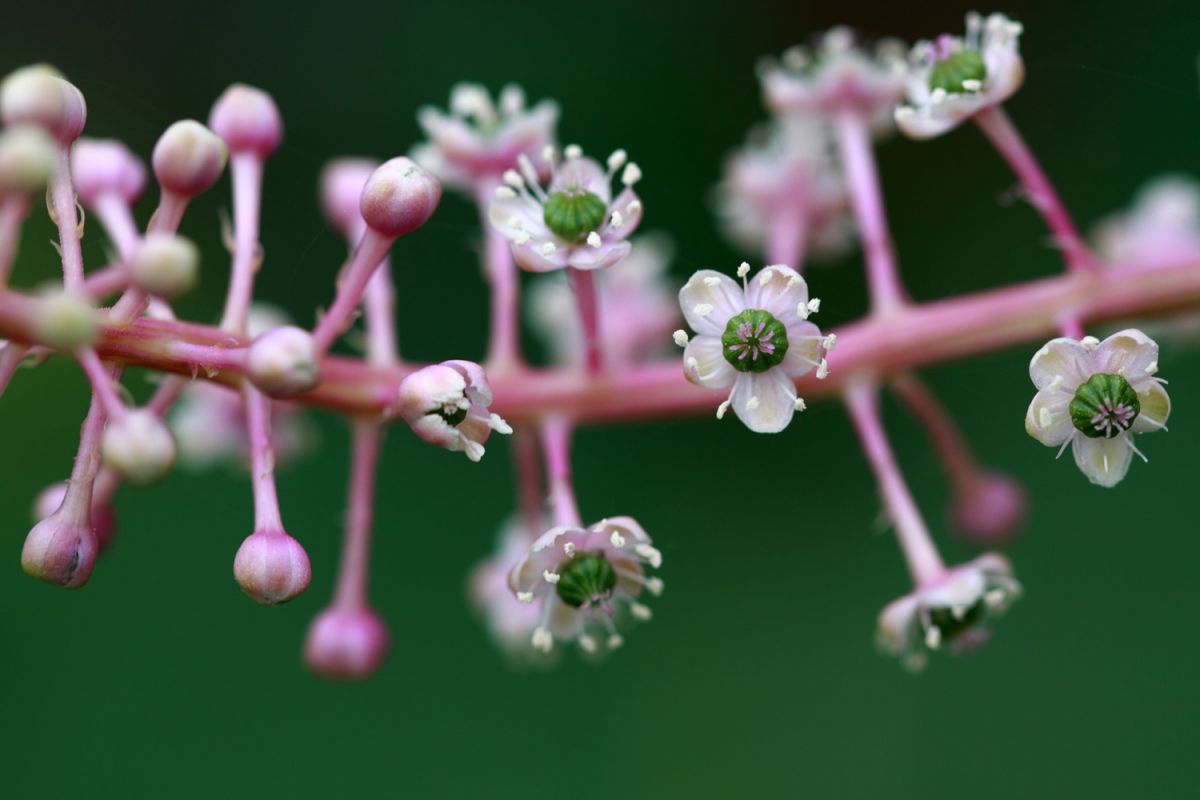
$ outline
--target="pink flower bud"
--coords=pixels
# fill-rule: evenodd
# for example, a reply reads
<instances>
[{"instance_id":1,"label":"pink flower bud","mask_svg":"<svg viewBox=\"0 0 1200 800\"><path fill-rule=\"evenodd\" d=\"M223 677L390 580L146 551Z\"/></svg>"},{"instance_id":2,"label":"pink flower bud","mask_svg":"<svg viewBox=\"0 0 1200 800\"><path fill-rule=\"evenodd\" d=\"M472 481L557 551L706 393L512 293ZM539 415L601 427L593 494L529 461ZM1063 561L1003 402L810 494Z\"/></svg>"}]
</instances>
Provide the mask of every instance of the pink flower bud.
<instances>
[{"instance_id":1,"label":"pink flower bud","mask_svg":"<svg viewBox=\"0 0 1200 800\"><path fill-rule=\"evenodd\" d=\"M399 157L387 161L372 173L362 191L360 209L362 217L372 229L385 236L396 238L410 233L422 226L435 211L441 196L441 186L434 177L408 158Z\"/></svg>"},{"instance_id":2,"label":"pink flower bud","mask_svg":"<svg viewBox=\"0 0 1200 800\"><path fill-rule=\"evenodd\" d=\"M58 288L52 288L39 296L33 315L32 321L35 333L40 341L55 349L69 351L90 343L97 332L97 322L94 310L87 299Z\"/></svg>"},{"instance_id":3,"label":"pink flower bud","mask_svg":"<svg viewBox=\"0 0 1200 800\"><path fill-rule=\"evenodd\" d=\"M209 118L209 125L215 133L223 139L233 153L249 152L265 158L276 150L282 138L282 120L274 102L268 94L258 89L240 84L234 84L229 87L215 103Z\"/></svg>"},{"instance_id":4,"label":"pink flower bud","mask_svg":"<svg viewBox=\"0 0 1200 800\"><path fill-rule=\"evenodd\" d=\"M960 492L953 502L950 512L952 525L967 538L981 545L992 546L1011 540L1025 520L1027 509L1026 493L1022 486L1007 476L997 473L984 473L974 480L967 492Z\"/></svg>"},{"instance_id":5,"label":"pink flower bud","mask_svg":"<svg viewBox=\"0 0 1200 800\"><path fill-rule=\"evenodd\" d=\"M386 655L390 642L390 636L384 623L374 611L368 608L342 609L334 607L326 610L315 618L308 631L304 651L305 661L314 672L327 677L343 679L362 679L371 676L377 669Z\"/></svg>"},{"instance_id":6,"label":"pink flower bud","mask_svg":"<svg viewBox=\"0 0 1200 800\"><path fill-rule=\"evenodd\" d=\"M364 187L379 164L374 160L346 158L330 162L324 169L321 176L321 202L324 215L331 226L344 233L350 233L363 224L360 206Z\"/></svg>"},{"instance_id":7,"label":"pink flower bud","mask_svg":"<svg viewBox=\"0 0 1200 800\"><path fill-rule=\"evenodd\" d=\"M22 552L22 567L26 573L45 582L71 589L78 588L86 583L94 566L99 547L96 535L90 527L69 520L66 514L53 513L33 527L26 538Z\"/></svg>"},{"instance_id":8,"label":"pink flower bud","mask_svg":"<svg viewBox=\"0 0 1200 800\"><path fill-rule=\"evenodd\" d=\"M199 261L199 252L195 245L187 239L176 235L164 233L151 233L142 240L129 263L130 275L135 285L151 294L170 299L185 293L195 285Z\"/></svg>"},{"instance_id":9,"label":"pink flower bud","mask_svg":"<svg viewBox=\"0 0 1200 800\"><path fill-rule=\"evenodd\" d=\"M134 409L109 422L102 439L102 454L105 462L131 483L141 485L148 484L158 480L166 474L174 463L176 452L175 442L168 429L161 419L148 409Z\"/></svg>"},{"instance_id":10,"label":"pink flower bud","mask_svg":"<svg viewBox=\"0 0 1200 800\"><path fill-rule=\"evenodd\" d=\"M145 188L146 178L145 168L138 158L131 153L125 145L118 141L81 138L75 143L71 153L71 170L75 188L81 200L91 206L101 195L114 194L127 204L132 204Z\"/></svg>"},{"instance_id":11,"label":"pink flower bud","mask_svg":"<svg viewBox=\"0 0 1200 800\"><path fill-rule=\"evenodd\" d=\"M244 540L236 555L234 563L234 576L242 590L257 602L267 605L279 604L292 600L307 588L311 578L310 562L304 549L298 542L283 531L257 531Z\"/></svg>"},{"instance_id":12,"label":"pink flower bud","mask_svg":"<svg viewBox=\"0 0 1200 800\"><path fill-rule=\"evenodd\" d=\"M43 191L54 171L57 156L55 142L41 127L25 125L0 132L0 193L30 194Z\"/></svg>"},{"instance_id":13,"label":"pink flower bud","mask_svg":"<svg viewBox=\"0 0 1200 800\"><path fill-rule=\"evenodd\" d=\"M283 326L264 333L253 342L248 351L246 368L248 377L263 393L273 397L288 397L315 387L318 380L318 367L313 337L309 332L294 326Z\"/></svg>"},{"instance_id":14,"label":"pink flower bud","mask_svg":"<svg viewBox=\"0 0 1200 800\"><path fill-rule=\"evenodd\" d=\"M113 538L116 531L116 516L109 504L98 507L93 505L91 512L92 529L97 539L98 551L102 553L107 549ZM46 519L58 511L66 494L67 482L58 482L47 487L37 496L32 510L33 522L36 523Z\"/></svg>"},{"instance_id":15,"label":"pink flower bud","mask_svg":"<svg viewBox=\"0 0 1200 800\"><path fill-rule=\"evenodd\" d=\"M398 390L397 411L419 437L428 442L452 451L463 451L471 461L479 461L484 454L484 445L493 430L507 435L513 430L500 416L489 412L492 395L482 367L471 362L455 360L425 367L409 375L402 381Z\"/></svg>"},{"instance_id":16,"label":"pink flower bud","mask_svg":"<svg viewBox=\"0 0 1200 800\"><path fill-rule=\"evenodd\" d=\"M0 87L0 118L6 126L29 124L41 126L62 145L68 145L80 135L86 122L86 104L82 93L55 70L45 65L36 65L17 70L6 77Z\"/></svg>"},{"instance_id":17,"label":"pink flower bud","mask_svg":"<svg viewBox=\"0 0 1200 800\"><path fill-rule=\"evenodd\" d=\"M152 157L152 165L156 178L164 190L186 197L193 197L207 190L217 181L224 169L227 159L227 149L225 143L215 134L199 122L192 120L184 120L172 124L161 136L155 146Z\"/></svg>"}]
</instances>

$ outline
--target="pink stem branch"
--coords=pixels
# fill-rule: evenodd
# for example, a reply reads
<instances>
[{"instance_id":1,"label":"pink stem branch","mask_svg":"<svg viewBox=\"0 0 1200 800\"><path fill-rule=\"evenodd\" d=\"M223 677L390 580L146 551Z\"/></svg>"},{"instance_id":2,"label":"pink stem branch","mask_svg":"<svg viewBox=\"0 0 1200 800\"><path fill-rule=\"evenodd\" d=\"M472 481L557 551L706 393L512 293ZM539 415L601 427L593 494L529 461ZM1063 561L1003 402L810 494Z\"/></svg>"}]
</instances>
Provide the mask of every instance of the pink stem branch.
<instances>
[{"instance_id":1,"label":"pink stem branch","mask_svg":"<svg viewBox=\"0 0 1200 800\"><path fill-rule=\"evenodd\" d=\"M76 523L90 525L93 489L100 462L100 444L106 417L98 397L93 394L89 409L81 428L80 441L75 460L61 507L68 510Z\"/></svg>"},{"instance_id":2,"label":"pink stem branch","mask_svg":"<svg viewBox=\"0 0 1200 800\"><path fill-rule=\"evenodd\" d=\"M879 487L886 512L891 520L914 582L919 587L933 582L944 573L945 567L896 463L879 415L877 389L874 382L860 377L846 388L845 399L851 418Z\"/></svg>"},{"instance_id":3,"label":"pink stem branch","mask_svg":"<svg viewBox=\"0 0 1200 800\"><path fill-rule=\"evenodd\" d=\"M30 208L29 199L20 193L0 198L0 287L6 285L12 269L20 239L21 228Z\"/></svg>"},{"instance_id":4,"label":"pink stem branch","mask_svg":"<svg viewBox=\"0 0 1200 800\"><path fill-rule=\"evenodd\" d=\"M340 275L334 302L315 328L313 335L317 356L322 357L336 339L350 324L372 275L383 261L394 240L368 228L350 260Z\"/></svg>"},{"instance_id":5,"label":"pink stem branch","mask_svg":"<svg viewBox=\"0 0 1200 800\"><path fill-rule=\"evenodd\" d=\"M335 591L334 606L343 609L360 609L366 606L370 547L376 478L382 432L376 422L358 421L353 424L352 461L347 493L348 497L341 562Z\"/></svg>"},{"instance_id":6,"label":"pink stem branch","mask_svg":"<svg viewBox=\"0 0 1200 800\"><path fill-rule=\"evenodd\" d=\"M802 209L786 208L773 215L768 226L765 256L768 264L780 264L790 266L798 271L803 271L808 225L805 214Z\"/></svg>"},{"instance_id":7,"label":"pink stem branch","mask_svg":"<svg viewBox=\"0 0 1200 800\"><path fill-rule=\"evenodd\" d=\"M572 482L569 455L570 441L572 433L572 423L561 417L554 417L543 422L541 432L548 477L551 506L555 524L560 525L581 526L581 520Z\"/></svg>"},{"instance_id":8,"label":"pink stem branch","mask_svg":"<svg viewBox=\"0 0 1200 800\"><path fill-rule=\"evenodd\" d=\"M270 437L269 400L247 381L241 388L249 440L251 475L254 503L255 531L284 532L279 508L274 475L274 454Z\"/></svg>"},{"instance_id":9,"label":"pink stem branch","mask_svg":"<svg viewBox=\"0 0 1200 800\"><path fill-rule=\"evenodd\" d=\"M225 309L219 327L230 332L244 333L260 254L258 236L263 164L262 158L252 153L234 153L230 160L230 169L233 186L234 228L234 251Z\"/></svg>"},{"instance_id":10,"label":"pink stem branch","mask_svg":"<svg viewBox=\"0 0 1200 800\"><path fill-rule=\"evenodd\" d=\"M485 182L477 195L477 205L481 214L484 233L484 271L490 292L490 336L485 365L490 374L520 369L524 363L520 350L519 333L519 276L508 241L493 229L487 217L490 203L497 183Z\"/></svg>"},{"instance_id":11,"label":"pink stem branch","mask_svg":"<svg viewBox=\"0 0 1200 800\"><path fill-rule=\"evenodd\" d=\"M539 456L536 437L527 429L515 430L512 439L518 498L528 535L532 538L541 534L544 521L544 499Z\"/></svg>"},{"instance_id":12,"label":"pink stem branch","mask_svg":"<svg viewBox=\"0 0 1200 800\"><path fill-rule=\"evenodd\" d=\"M80 239L78 229L79 225L77 213L76 197L71 177L70 168L69 146L60 145L54 174L50 188L50 205L57 228L66 291L80 294L84 293L84 270Z\"/></svg>"},{"instance_id":13,"label":"pink stem branch","mask_svg":"<svg viewBox=\"0 0 1200 800\"><path fill-rule=\"evenodd\" d=\"M946 474L958 491L966 491L978 477L979 471L978 465L958 427L926 385L914 374L908 372L898 374L891 379L892 388L926 431L944 467Z\"/></svg>"}]
</instances>

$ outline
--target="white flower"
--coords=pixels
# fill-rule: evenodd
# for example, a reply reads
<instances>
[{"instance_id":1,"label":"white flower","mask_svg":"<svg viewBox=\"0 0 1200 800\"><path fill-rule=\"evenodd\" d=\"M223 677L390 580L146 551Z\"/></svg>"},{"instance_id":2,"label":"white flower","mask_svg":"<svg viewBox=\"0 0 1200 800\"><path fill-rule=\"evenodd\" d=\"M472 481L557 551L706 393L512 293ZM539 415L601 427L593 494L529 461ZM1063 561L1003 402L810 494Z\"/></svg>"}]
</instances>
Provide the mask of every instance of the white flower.
<instances>
[{"instance_id":1,"label":"white flower","mask_svg":"<svg viewBox=\"0 0 1200 800\"><path fill-rule=\"evenodd\" d=\"M805 47L796 47L784 52L780 63L767 62L759 70L767 106L776 113L787 115L832 115L848 111L864 115L879 132L890 129L892 111L904 92L904 44L894 39L880 40L872 50L857 42L853 31L845 27L834 27L824 34L814 52Z\"/></svg>"},{"instance_id":2,"label":"white flower","mask_svg":"<svg viewBox=\"0 0 1200 800\"><path fill-rule=\"evenodd\" d=\"M646 568L660 568L663 558L640 525L630 517L614 517L600 522L588 529L571 526L557 526L542 534L532 545L525 558L514 567L509 577L509 587L520 602L537 605L540 619L529 640L535 649L548 653L555 640L577 641L585 652L596 652L603 643L610 650L624 643L614 618L618 610L626 611L636 620L650 619L650 609L637 601L645 591L658 596L663 587L661 579L646 576Z\"/></svg>"},{"instance_id":3,"label":"white flower","mask_svg":"<svg viewBox=\"0 0 1200 800\"><path fill-rule=\"evenodd\" d=\"M932 138L948 131L983 109L997 105L1017 91L1024 79L1024 66L1019 51L1019 38L1023 27L1002 14L991 14L986 19L973 12L966 15L966 38L943 35L933 42L919 41L910 52L906 91L909 104L895 110L895 120L902 133L917 139Z\"/></svg>"},{"instance_id":4,"label":"white flower","mask_svg":"<svg viewBox=\"0 0 1200 800\"><path fill-rule=\"evenodd\" d=\"M988 553L962 566L946 570L938 579L891 603L882 611L878 619L877 644L884 653L900 658L905 667L916 671L924 668L929 652L946 648L955 653L980 645L991 635L986 623L1003 612L1022 594L1020 585L1013 576L1011 565L1003 555Z\"/></svg>"},{"instance_id":5,"label":"white flower","mask_svg":"<svg viewBox=\"0 0 1200 800\"><path fill-rule=\"evenodd\" d=\"M694 274L679 292L680 307L689 325L698 335L685 343L684 366L687 380L709 389L733 389L717 413L720 418L730 404L740 420L754 432L771 433L784 430L802 401L797 398L793 379L816 368L818 379L826 375L825 353L827 341L807 318L818 306L818 301L809 299L806 282L795 270L783 265L767 266L747 282L748 266L743 264L738 273L743 279L742 286L721 273L705 269Z\"/></svg>"},{"instance_id":6,"label":"white flower","mask_svg":"<svg viewBox=\"0 0 1200 800\"><path fill-rule=\"evenodd\" d=\"M1158 369L1158 345L1139 330L1130 329L1113 334L1101 342L1088 336L1079 341L1068 338L1053 339L1037 352L1030 363L1030 375L1038 390L1026 414L1026 432L1045 445L1060 448L1059 455L1070 443L1078 467L1093 483L1110 488L1125 476L1134 453L1141 454L1133 442L1133 435L1164 429L1170 410L1170 401L1160 379L1154 377Z\"/></svg>"},{"instance_id":7,"label":"white flower","mask_svg":"<svg viewBox=\"0 0 1200 800\"><path fill-rule=\"evenodd\" d=\"M800 251L791 255L799 259L809 250L819 255L837 255L852 245L854 229L848 210L845 187L833 156L827 127L808 119L789 119L753 129L746 143L726 160L724 181L717 187L718 213L729 237L747 249L760 253L769 246L777 230L794 229L803 241L796 241Z\"/></svg>"},{"instance_id":8,"label":"white flower","mask_svg":"<svg viewBox=\"0 0 1200 800\"><path fill-rule=\"evenodd\" d=\"M428 442L452 451L463 451L471 461L479 462L484 454L484 445L492 431L509 435L513 430L499 415L489 412L492 394L482 367L469 361L451 360L422 368L405 377L399 386L396 410L418 436Z\"/></svg>"},{"instance_id":9,"label":"white flower","mask_svg":"<svg viewBox=\"0 0 1200 800\"><path fill-rule=\"evenodd\" d=\"M607 363L614 366L633 363L659 350L670 332L678 327L678 307L667 271L674 246L663 234L645 234L637 239L629 256L598 274L596 279L601 347ZM554 362L564 364L581 364L584 356L584 336L576 302L568 283L561 274L540 276L531 287L528 306L529 320L545 339Z\"/></svg>"},{"instance_id":10,"label":"white flower","mask_svg":"<svg viewBox=\"0 0 1200 800\"><path fill-rule=\"evenodd\" d=\"M630 244L624 240L634 232L642 217L642 204L633 188L642 175L636 163L628 162L625 151L617 150L607 158L607 168L584 156L578 146L567 146L561 164L552 148L547 148L540 159L552 171L549 183L544 189L533 161L523 156L519 159L520 171L510 170L504 174L505 185L497 188L489 208L489 220L493 228L510 241L514 258L523 269L535 272L547 272L569 267L584 270L593 270L611 266L630 252ZM625 188L614 199L611 192L612 181L618 177Z\"/></svg>"},{"instance_id":11,"label":"white flower","mask_svg":"<svg viewBox=\"0 0 1200 800\"><path fill-rule=\"evenodd\" d=\"M516 168L518 155L539 153L546 146L554 142L554 132L559 112L558 105L545 99L531 108L526 108L524 94L519 86L509 85L503 88L494 103L485 88L477 84L461 83L452 88L449 114L432 107L424 107L418 113L418 121L430 141L413 149L412 158L447 186L459 189L473 189L484 183L494 183L505 170Z\"/></svg>"},{"instance_id":12,"label":"white flower","mask_svg":"<svg viewBox=\"0 0 1200 800\"><path fill-rule=\"evenodd\" d=\"M1200 185L1195 180L1182 176L1166 176L1155 180L1140 191L1131 211L1108 218L1098 226L1095 236L1099 256L1113 265L1123 267L1158 267L1179 266L1200 263Z\"/></svg>"}]
</instances>

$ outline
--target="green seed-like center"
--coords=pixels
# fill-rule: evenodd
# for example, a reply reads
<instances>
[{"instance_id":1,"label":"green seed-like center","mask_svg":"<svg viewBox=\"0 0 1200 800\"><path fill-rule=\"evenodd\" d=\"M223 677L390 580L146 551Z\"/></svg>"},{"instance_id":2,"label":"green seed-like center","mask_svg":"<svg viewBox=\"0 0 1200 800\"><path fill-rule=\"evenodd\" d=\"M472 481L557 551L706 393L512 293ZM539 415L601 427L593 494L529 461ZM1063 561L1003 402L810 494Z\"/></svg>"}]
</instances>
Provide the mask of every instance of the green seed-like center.
<instances>
[{"instance_id":1,"label":"green seed-like center","mask_svg":"<svg viewBox=\"0 0 1200 800\"><path fill-rule=\"evenodd\" d=\"M726 360L737 370L743 372L763 372L782 362L788 350L786 327L768 311L751 309L731 317L722 336L722 352Z\"/></svg>"},{"instance_id":2,"label":"green seed-like center","mask_svg":"<svg viewBox=\"0 0 1200 800\"><path fill-rule=\"evenodd\" d=\"M1091 438L1113 438L1128 430L1141 411L1140 402L1137 395L1125 378L1119 375L1099 373L1093 375L1084 383L1079 386L1069 406L1072 421L1077 430Z\"/></svg>"},{"instance_id":3,"label":"green seed-like center","mask_svg":"<svg viewBox=\"0 0 1200 800\"><path fill-rule=\"evenodd\" d=\"M934 64L930 75L929 84L931 90L941 89L949 93L962 93L968 91L964 86L964 81L978 81L981 85L986 77L986 66L979 51L963 49Z\"/></svg>"},{"instance_id":4,"label":"green seed-like center","mask_svg":"<svg viewBox=\"0 0 1200 800\"><path fill-rule=\"evenodd\" d=\"M616 586L617 576L614 568L600 552L577 553L570 561L560 566L558 570L559 578L556 588L559 598L568 606L578 608L608 597Z\"/></svg>"},{"instance_id":5,"label":"green seed-like center","mask_svg":"<svg viewBox=\"0 0 1200 800\"><path fill-rule=\"evenodd\" d=\"M593 193L581 191L559 191L549 195L543 206L544 223L558 236L567 240L580 240L603 224L607 209L602 199Z\"/></svg>"}]
</instances>

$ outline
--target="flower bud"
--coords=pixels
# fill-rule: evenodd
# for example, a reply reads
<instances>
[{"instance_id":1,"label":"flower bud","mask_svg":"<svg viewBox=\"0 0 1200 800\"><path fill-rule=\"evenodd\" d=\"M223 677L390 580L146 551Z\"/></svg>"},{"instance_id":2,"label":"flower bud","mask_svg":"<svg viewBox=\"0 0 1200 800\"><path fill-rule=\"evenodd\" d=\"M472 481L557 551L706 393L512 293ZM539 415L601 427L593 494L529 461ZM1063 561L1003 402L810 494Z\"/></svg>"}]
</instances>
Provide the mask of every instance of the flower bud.
<instances>
[{"instance_id":1,"label":"flower bud","mask_svg":"<svg viewBox=\"0 0 1200 800\"><path fill-rule=\"evenodd\" d=\"M195 285L199 260L199 251L191 241L181 236L163 233L151 233L140 243L129 264L133 283L148 293L170 299L185 293Z\"/></svg>"},{"instance_id":2,"label":"flower bud","mask_svg":"<svg viewBox=\"0 0 1200 800\"><path fill-rule=\"evenodd\" d=\"M66 514L54 513L35 525L28 534L23 547L21 560L22 566L26 573L45 582L71 589L78 588L86 583L93 569L98 551L97 537L90 527L69 521Z\"/></svg>"},{"instance_id":3,"label":"flower bud","mask_svg":"<svg viewBox=\"0 0 1200 800\"><path fill-rule=\"evenodd\" d=\"M364 679L374 673L386 655L390 641L388 630L377 614L371 609L340 609L335 607L327 609L315 618L308 631L304 651L305 661L314 672L327 677L343 679Z\"/></svg>"},{"instance_id":4,"label":"flower bud","mask_svg":"<svg viewBox=\"0 0 1200 800\"><path fill-rule=\"evenodd\" d=\"M304 549L298 542L283 531L257 531L244 540L236 555L234 563L234 576L242 590L257 602L267 605L284 603L301 594L308 586L311 576L309 559Z\"/></svg>"},{"instance_id":5,"label":"flower bud","mask_svg":"<svg viewBox=\"0 0 1200 800\"><path fill-rule=\"evenodd\" d=\"M102 438L102 454L105 462L131 483L139 485L149 484L162 478L174 463L176 452L175 442L168 429L161 419L148 409L133 409L114 420L110 420Z\"/></svg>"},{"instance_id":6,"label":"flower bud","mask_svg":"<svg viewBox=\"0 0 1200 800\"><path fill-rule=\"evenodd\" d=\"M33 522L37 523L48 518L58 510L64 500L68 484L64 482L57 482L47 487L37 496L32 510ZM110 505L99 507L93 505L91 512L92 529L97 541L99 553L105 551L111 542L116 530L116 517Z\"/></svg>"},{"instance_id":7,"label":"flower bud","mask_svg":"<svg viewBox=\"0 0 1200 800\"><path fill-rule=\"evenodd\" d=\"M367 225L379 233L394 238L409 234L423 225L435 211L441 196L441 186L433 176L407 157L397 157L388 161L373 172L363 188L360 204L360 212Z\"/></svg>"},{"instance_id":8,"label":"flower bud","mask_svg":"<svg viewBox=\"0 0 1200 800\"><path fill-rule=\"evenodd\" d=\"M276 105L270 96L261 90L241 84L234 84L227 89L215 103L209 118L209 125L215 133L223 139L233 153L250 152L264 159L276 150L282 138L282 121Z\"/></svg>"},{"instance_id":9,"label":"flower bud","mask_svg":"<svg viewBox=\"0 0 1200 800\"><path fill-rule=\"evenodd\" d=\"M53 139L40 127L25 125L0 132L0 197L6 193L23 194L32 194L43 190L53 174L56 160L56 148Z\"/></svg>"},{"instance_id":10,"label":"flower bud","mask_svg":"<svg viewBox=\"0 0 1200 800\"><path fill-rule=\"evenodd\" d=\"M463 451L471 461L479 461L485 453L484 446L492 431L509 435L513 430L500 416L489 412L492 395L482 367L471 362L455 360L427 366L406 376L398 388L396 411L408 423L415 434L429 443L454 451Z\"/></svg>"},{"instance_id":11,"label":"flower bud","mask_svg":"<svg viewBox=\"0 0 1200 800\"><path fill-rule=\"evenodd\" d=\"M85 204L91 205L103 194L114 194L127 204L132 204L144 190L146 179L145 167L120 141L80 138L71 150L71 172L76 192Z\"/></svg>"},{"instance_id":12,"label":"flower bud","mask_svg":"<svg viewBox=\"0 0 1200 800\"><path fill-rule=\"evenodd\" d=\"M0 85L0 118L7 127L25 124L39 125L63 145L68 145L80 135L86 122L86 104L82 93L53 69L44 65L36 65L17 70L6 77Z\"/></svg>"},{"instance_id":13,"label":"flower bud","mask_svg":"<svg viewBox=\"0 0 1200 800\"><path fill-rule=\"evenodd\" d=\"M155 146L152 157L152 165L156 178L164 190L190 198L204 192L217 181L224 169L227 159L227 150L225 142L202 124L193 120L184 120L172 124L161 136Z\"/></svg>"},{"instance_id":14,"label":"flower bud","mask_svg":"<svg viewBox=\"0 0 1200 800\"><path fill-rule=\"evenodd\" d=\"M966 491L959 492L952 504L950 512L952 525L967 538L979 544L991 547L1011 539L1023 524L1027 510L1026 493L1022 486L1007 476L999 473L986 473L973 480Z\"/></svg>"},{"instance_id":15,"label":"flower bud","mask_svg":"<svg viewBox=\"0 0 1200 800\"><path fill-rule=\"evenodd\" d=\"M330 225L340 231L350 233L363 222L360 204L364 187L378 166L378 162L367 159L344 158L330 162L324 169L321 176L321 203L324 214Z\"/></svg>"},{"instance_id":16,"label":"flower bud","mask_svg":"<svg viewBox=\"0 0 1200 800\"><path fill-rule=\"evenodd\" d=\"M310 333L296 326L283 326L267 332L257 338L249 348L246 365L248 377L263 393L273 397L288 397L310 389L317 384L318 376L318 367L314 342Z\"/></svg>"},{"instance_id":17,"label":"flower bud","mask_svg":"<svg viewBox=\"0 0 1200 800\"><path fill-rule=\"evenodd\" d=\"M97 322L93 308L87 300L75 294L56 289L52 289L43 293L38 300L33 320L34 330L39 340L54 349L69 351L90 343L96 334Z\"/></svg>"}]
</instances>

